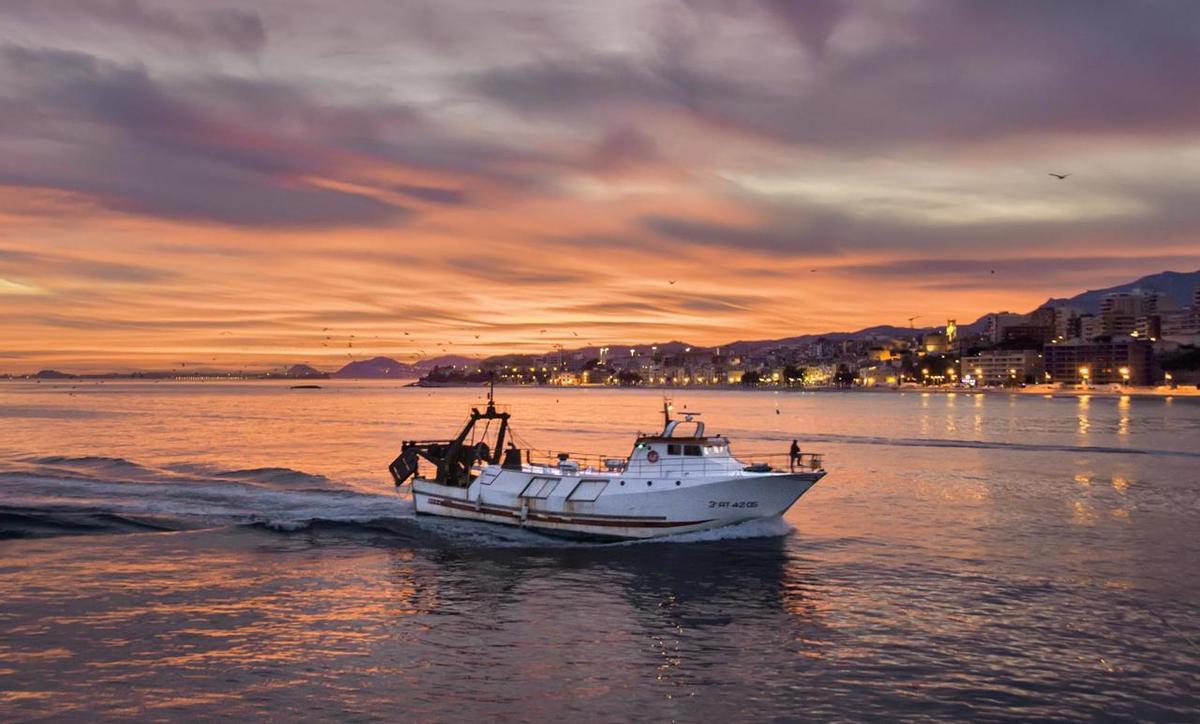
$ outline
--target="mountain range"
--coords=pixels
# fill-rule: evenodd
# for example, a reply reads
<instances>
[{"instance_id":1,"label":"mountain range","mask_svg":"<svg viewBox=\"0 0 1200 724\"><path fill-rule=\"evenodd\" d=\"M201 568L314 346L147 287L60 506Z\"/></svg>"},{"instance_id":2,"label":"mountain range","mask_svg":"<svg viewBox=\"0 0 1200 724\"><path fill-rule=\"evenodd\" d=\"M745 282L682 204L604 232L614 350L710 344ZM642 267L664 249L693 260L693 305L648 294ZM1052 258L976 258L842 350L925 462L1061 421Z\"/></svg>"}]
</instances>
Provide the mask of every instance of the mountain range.
<instances>
[{"instance_id":1,"label":"mountain range","mask_svg":"<svg viewBox=\"0 0 1200 724\"><path fill-rule=\"evenodd\" d=\"M1167 271L1142 277L1131 282L1101 289L1090 290L1069 298L1050 298L1040 306L1069 306L1095 313L1102 298L1108 294L1141 289L1163 292L1178 306L1189 306L1194 291L1200 284L1200 270L1188 273ZM850 332L830 332L764 340L741 340L718 346L721 350L738 353L747 353L763 347L810 344L821 338L833 342L855 339L884 338L919 335L935 331L941 327L907 327L888 325L878 325ZM411 364L402 363L385 356L350 363L332 375L337 378L412 378L421 376L436 366L475 364L480 359L448 355ZM652 345L665 354L675 354L689 348L710 349L674 340ZM983 333L988 314L971 323L959 326L962 334ZM563 350L562 354L570 356L581 353L586 357L599 357L599 346ZM516 359L527 355L501 355ZM608 345L615 349L622 349L623 345ZM629 345L644 348L649 345Z\"/></svg>"},{"instance_id":2,"label":"mountain range","mask_svg":"<svg viewBox=\"0 0 1200 724\"><path fill-rule=\"evenodd\" d=\"M1140 289L1162 292L1179 307L1191 304L1193 292L1200 284L1200 270L1192 272L1167 271L1142 277L1134 281L1106 288L1089 290L1069 298L1050 298L1038 307L1055 306L1075 307L1091 313L1097 313L1101 299L1106 295ZM744 354L763 347L810 344L821 338L834 342L856 339L883 338L918 335L935 331L941 327L907 327L888 325L878 325L850 332L831 332L765 340L741 340L718 346L722 350ZM476 358L447 355L410 364L383 357L349 363L332 375L336 378L413 378L421 376L436 366L465 365L481 361ZM676 340L653 345L666 354L677 354L693 345ZM978 334L984 330L988 314L971 323L959 327L961 334ZM592 346L563 350L562 354L569 356L580 353L592 357L599 356L599 347ZM621 349L623 345L609 345L615 349ZM646 348L645 344L628 346ZM697 350L707 348L696 346Z\"/></svg>"},{"instance_id":3,"label":"mountain range","mask_svg":"<svg viewBox=\"0 0 1200 724\"><path fill-rule=\"evenodd\" d=\"M418 361L414 363L403 363L388 357L379 356L369 359L350 362L331 375L335 378L358 379L412 379L422 376L434 368L440 366L462 365L474 363L477 359L454 355L445 355Z\"/></svg>"},{"instance_id":4,"label":"mountain range","mask_svg":"<svg viewBox=\"0 0 1200 724\"><path fill-rule=\"evenodd\" d=\"M1108 294L1127 292L1137 289L1150 290L1163 293L1179 307L1188 306L1191 302L1194 291L1200 284L1200 270L1188 273L1182 272L1166 271L1143 277L1131 282L1107 288L1088 291L1067 299L1050 298L1040 306L1067 306L1079 308L1091 313L1097 313L1101 300Z\"/></svg>"}]
</instances>

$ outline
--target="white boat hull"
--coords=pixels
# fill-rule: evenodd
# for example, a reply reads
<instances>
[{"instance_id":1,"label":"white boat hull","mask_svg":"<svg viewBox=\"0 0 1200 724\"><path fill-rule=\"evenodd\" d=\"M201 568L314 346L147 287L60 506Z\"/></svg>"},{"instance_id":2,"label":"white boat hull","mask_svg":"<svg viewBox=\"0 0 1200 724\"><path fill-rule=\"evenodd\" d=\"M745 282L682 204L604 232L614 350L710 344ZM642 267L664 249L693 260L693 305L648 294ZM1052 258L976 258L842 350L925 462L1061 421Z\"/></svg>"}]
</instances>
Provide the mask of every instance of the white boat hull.
<instances>
[{"instance_id":1,"label":"white boat hull","mask_svg":"<svg viewBox=\"0 0 1200 724\"><path fill-rule=\"evenodd\" d=\"M420 477L413 479L412 494L417 513L522 527L548 534L613 540L650 538L704 530L782 515L826 473L822 470L788 473L781 472L724 474L718 477L673 476L668 478L649 478L632 475L592 476L556 476L525 470L509 470L489 465L467 488L444 485ZM582 482L604 487L592 500L580 499L577 486ZM541 498L529 495L533 479L546 480L553 491Z\"/></svg>"}]
</instances>

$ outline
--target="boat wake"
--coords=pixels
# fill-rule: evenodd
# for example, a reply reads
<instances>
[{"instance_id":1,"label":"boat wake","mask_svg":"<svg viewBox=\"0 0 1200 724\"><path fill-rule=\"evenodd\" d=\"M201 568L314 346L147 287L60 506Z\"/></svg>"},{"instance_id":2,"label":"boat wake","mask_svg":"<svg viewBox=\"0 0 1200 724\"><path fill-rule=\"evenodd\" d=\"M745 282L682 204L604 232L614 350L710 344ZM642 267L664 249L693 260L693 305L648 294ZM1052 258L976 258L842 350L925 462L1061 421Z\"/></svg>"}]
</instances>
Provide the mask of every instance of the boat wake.
<instances>
[{"instance_id":1,"label":"boat wake","mask_svg":"<svg viewBox=\"0 0 1200 724\"><path fill-rule=\"evenodd\" d=\"M394 518L412 518L412 502L394 495L362 493L340 485L323 476L277 467L239 470L222 470L199 464L177 464L155 469L120 458L93 456L48 456L20 460L4 466L0 473L0 490L4 490L4 504L0 509L0 538L86 533L179 530L232 525L260 525L282 530L299 530L318 520L340 523L355 523Z\"/></svg>"},{"instance_id":2,"label":"boat wake","mask_svg":"<svg viewBox=\"0 0 1200 724\"><path fill-rule=\"evenodd\" d=\"M635 542L597 544L553 538L526 530L465 521L415 516L411 499L393 494L375 494L355 490L322 476L282 467L225 470L201 463L179 463L156 468L120 458L99 456L44 456L5 461L0 467L0 539L107 534L166 532L228 527L255 529L277 534L310 533L351 533L385 537L386 541L419 547L544 548L685 543L788 535L792 528L780 519L765 519L726 528Z\"/></svg>"}]
</instances>

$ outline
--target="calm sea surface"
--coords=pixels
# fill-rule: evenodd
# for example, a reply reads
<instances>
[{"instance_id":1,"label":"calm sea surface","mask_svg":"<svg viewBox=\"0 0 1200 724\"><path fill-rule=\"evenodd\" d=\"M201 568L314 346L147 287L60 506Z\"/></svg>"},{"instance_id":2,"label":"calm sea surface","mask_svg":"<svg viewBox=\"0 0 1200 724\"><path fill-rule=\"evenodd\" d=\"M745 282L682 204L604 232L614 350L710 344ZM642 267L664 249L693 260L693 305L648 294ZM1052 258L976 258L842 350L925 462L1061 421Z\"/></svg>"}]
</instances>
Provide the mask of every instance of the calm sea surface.
<instances>
[{"instance_id":1,"label":"calm sea surface","mask_svg":"<svg viewBox=\"0 0 1200 724\"><path fill-rule=\"evenodd\" d=\"M677 392L676 406L702 410L710 430L730 435L735 451L784 452L796 436L805 451L824 452L829 475L783 519L669 541L608 545L568 543L516 530L412 517L410 500L395 494L385 469L403 437L451 436L479 396L478 390L405 388L394 384L329 382L320 390L291 390L286 383L9 383L0 384L0 719L178 718L404 720L759 720L901 718L1198 720L1200 713L1200 401L863 393ZM658 427L660 391L501 389L522 438L540 447L625 455L636 431Z\"/></svg>"}]
</instances>

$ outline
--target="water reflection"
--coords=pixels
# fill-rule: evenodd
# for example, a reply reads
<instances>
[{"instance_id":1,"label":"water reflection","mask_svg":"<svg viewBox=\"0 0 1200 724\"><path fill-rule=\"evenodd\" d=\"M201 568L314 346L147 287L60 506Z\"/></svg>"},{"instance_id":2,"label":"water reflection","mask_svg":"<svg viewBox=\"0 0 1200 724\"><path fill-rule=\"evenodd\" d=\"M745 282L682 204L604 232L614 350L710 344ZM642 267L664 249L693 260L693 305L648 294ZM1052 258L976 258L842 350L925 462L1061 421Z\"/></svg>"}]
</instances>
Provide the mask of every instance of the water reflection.
<instances>
[{"instance_id":1,"label":"water reflection","mask_svg":"<svg viewBox=\"0 0 1200 724\"><path fill-rule=\"evenodd\" d=\"M1078 397L1078 408L1077 417L1079 434L1086 435L1091 427L1089 416L1089 412L1091 397L1088 395L1082 395Z\"/></svg>"},{"instance_id":2,"label":"water reflection","mask_svg":"<svg viewBox=\"0 0 1200 724\"><path fill-rule=\"evenodd\" d=\"M558 545L529 549L495 548L443 548L420 552L432 564L433 577L418 581L396 581L396 590L434 589L422 599L437 602L442 614L461 606L494 610L512 605L547 577L596 578L620 583L604 590L575 591L581 605L590 600L614 596L626 604L635 618L654 630L708 630L729 626L745 615L784 614L806 618L816 611L801 564L787 548L784 537L687 543L647 543L623 545ZM405 557L404 564L393 566L397 574L411 575L411 561ZM405 554L396 552L397 561Z\"/></svg>"},{"instance_id":3,"label":"water reflection","mask_svg":"<svg viewBox=\"0 0 1200 724\"><path fill-rule=\"evenodd\" d=\"M731 681L753 682L765 667L777 671L822 657L830 644L819 587L809 564L782 537L678 544L660 543L607 546L553 545L531 548L437 548L419 551L414 559L395 551L391 591L420 591L419 600L437 604L418 620L427 625L420 637L421 648L434 652L449 670L468 670L484 657L495 671L508 671L519 677L520 690L541 692L521 703L524 714L539 719L568 702L604 697L616 687L662 701L686 700ZM589 672L566 691L562 687L563 666ZM714 703L713 715L734 717L741 699ZM613 704L631 712L629 701ZM400 609L411 605L406 594Z\"/></svg>"},{"instance_id":4,"label":"water reflection","mask_svg":"<svg viewBox=\"0 0 1200 724\"><path fill-rule=\"evenodd\" d=\"M1131 397L1128 395L1120 395L1117 405L1119 417L1118 421L1117 434L1123 436L1129 435L1130 410L1131 404Z\"/></svg>"}]
</instances>

